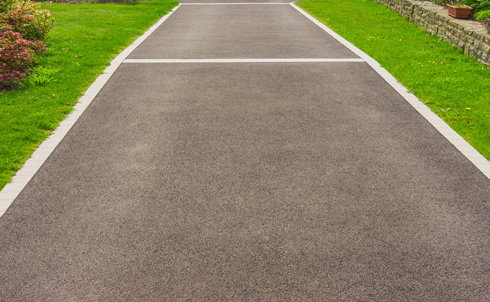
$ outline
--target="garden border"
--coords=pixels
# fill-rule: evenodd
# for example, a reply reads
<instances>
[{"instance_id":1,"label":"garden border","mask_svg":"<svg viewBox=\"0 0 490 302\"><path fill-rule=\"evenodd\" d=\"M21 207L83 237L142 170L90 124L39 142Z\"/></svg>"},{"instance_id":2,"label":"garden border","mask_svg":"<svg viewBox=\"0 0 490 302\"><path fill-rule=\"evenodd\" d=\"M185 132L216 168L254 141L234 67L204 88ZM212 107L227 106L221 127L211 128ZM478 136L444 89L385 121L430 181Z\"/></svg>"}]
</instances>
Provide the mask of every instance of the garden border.
<instances>
[{"instance_id":1,"label":"garden border","mask_svg":"<svg viewBox=\"0 0 490 302\"><path fill-rule=\"evenodd\" d=\"M454 19L447 14L447 8L440 6L428 1L410 0L373 0L379 3L387 5L392 10L409 20L421 26L429 33L437 36L457 47L463 49L465 54L475 57L477 60L490 67L490 36L483 24L477 21L469 20Z\"/></svg>"}]
</instances>

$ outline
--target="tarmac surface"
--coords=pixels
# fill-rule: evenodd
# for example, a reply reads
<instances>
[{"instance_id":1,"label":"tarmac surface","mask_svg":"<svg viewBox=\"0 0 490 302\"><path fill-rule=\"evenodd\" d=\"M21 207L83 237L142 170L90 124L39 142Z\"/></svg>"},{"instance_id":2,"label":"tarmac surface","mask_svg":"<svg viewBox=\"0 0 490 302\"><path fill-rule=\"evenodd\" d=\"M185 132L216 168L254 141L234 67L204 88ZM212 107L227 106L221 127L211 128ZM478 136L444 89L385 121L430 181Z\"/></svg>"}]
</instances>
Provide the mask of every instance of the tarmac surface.
<instances>
[{"instance_id":1,"label":"tarmac surface","mask_svg":"<svg viewBox=\"0 0 490 302\"><path fill-rule=\"evenodd\" d=\"M123 63L20 195L0 219L0 301L437 301L490 301L490 181L365 62L312 62L144 63ZM181 5L128 59L182 59L357 58L351 51L324 32L289 5Z\"/></svg>"}]
</instances>

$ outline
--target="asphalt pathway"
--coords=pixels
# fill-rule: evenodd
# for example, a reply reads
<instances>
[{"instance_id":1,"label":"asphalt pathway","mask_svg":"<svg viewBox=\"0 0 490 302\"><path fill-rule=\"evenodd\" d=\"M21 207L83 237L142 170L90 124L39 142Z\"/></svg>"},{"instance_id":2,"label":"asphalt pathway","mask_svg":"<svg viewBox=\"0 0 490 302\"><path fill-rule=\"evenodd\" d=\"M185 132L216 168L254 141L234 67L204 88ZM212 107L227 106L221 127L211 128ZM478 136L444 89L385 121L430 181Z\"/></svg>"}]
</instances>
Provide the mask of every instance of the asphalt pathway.
<instances>
[{"instance_id":1,"label":"asphalt pathway","mask_svg":"<svg viewBox=\"0 0 490 302\"><path fill-rule=\"evenodd\" d=\"M0 301L452 301L490 301L490 181L364 61L287 4L252 4L244 5L182 5L122 64L16 200L0 219ZM325 59L317 62L300 59Z\"/></svg>"}]
</instances>

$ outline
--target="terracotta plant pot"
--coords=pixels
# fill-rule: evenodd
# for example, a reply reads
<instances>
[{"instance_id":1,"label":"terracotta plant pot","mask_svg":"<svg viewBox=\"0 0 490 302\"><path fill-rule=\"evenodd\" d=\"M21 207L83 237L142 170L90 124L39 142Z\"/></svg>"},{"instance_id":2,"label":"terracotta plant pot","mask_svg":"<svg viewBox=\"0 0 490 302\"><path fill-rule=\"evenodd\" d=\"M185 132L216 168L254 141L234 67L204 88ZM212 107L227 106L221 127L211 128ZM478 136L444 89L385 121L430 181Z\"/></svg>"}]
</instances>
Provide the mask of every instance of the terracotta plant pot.
<instances>
[{"instance_id":1,"label":"terracotta plant pot","mask_svg":"<svg viewBox=\"0 0 490 302\"><path fill-rule=\"evenodd\" d=\"M448 4L448 14L453 17L455 18L468 19L470 14L473 9L472 7L456 7L450 4Z\"/></svg>"}]
</instances>

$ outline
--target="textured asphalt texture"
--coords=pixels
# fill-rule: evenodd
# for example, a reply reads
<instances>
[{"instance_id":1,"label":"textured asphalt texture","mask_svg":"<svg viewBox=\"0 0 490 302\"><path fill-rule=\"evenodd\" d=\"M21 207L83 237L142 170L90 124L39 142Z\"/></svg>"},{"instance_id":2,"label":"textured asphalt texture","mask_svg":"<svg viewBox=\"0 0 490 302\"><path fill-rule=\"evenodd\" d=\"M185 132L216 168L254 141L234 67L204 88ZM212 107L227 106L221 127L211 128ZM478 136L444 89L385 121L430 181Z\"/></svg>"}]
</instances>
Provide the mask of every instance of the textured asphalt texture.
<instances>
[{"instance_id":1,"label":"textured asphalt texture","mask_svg":"<svg viewBox=\"0 0 490 302\"><path fill-rule=\"evenodd\" d=\"M164 59L168 58L187 59L284 58L358 58L355 54L350 51L312 22L308 20L289 5L216 5L203 6L183 5L171 17L171 21L162 26L127 58L132 59Z\"/></svg>"},{"instance_id":2,"label":"textured asphalt texture","mask_svg":"<svg viewBox=\"0 0 490 302\"><path fill-rule=\"evenodd\" d=\"M442 301L490 301L490 181L451 145L366 63L203 63L194 64L122 64L62 142L0 220L0 301ZM237 6L217 7L182 6L134 53L131 58L181 58L179 51L189 58L251 57L255 50L261 56L294 57L304 47L305 56L356 57L331 38L311 27L311 22L287 6ZM255 34L266 41L220 44L224 36L212 34L210 22L234 23L228 16L242 13L250 18L250 24L240 17L233 29L250 41ZM273 33L255 31L263 24L272 26L271 21L296 24L302 29L288 34L275 27ZM183 26L186 15L191 26Z\"/></svg>"}]
</instances>

